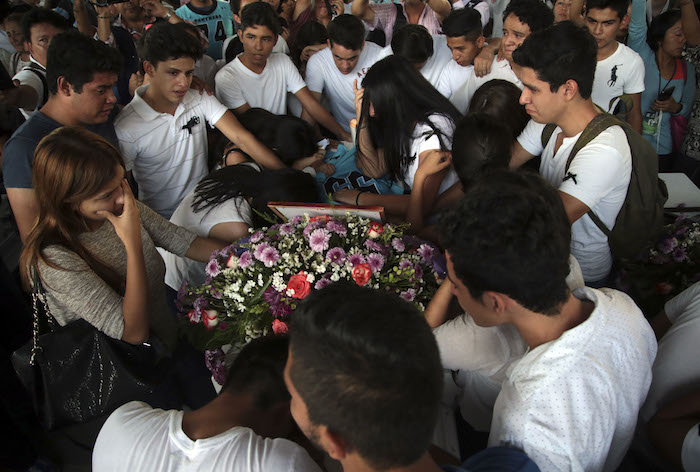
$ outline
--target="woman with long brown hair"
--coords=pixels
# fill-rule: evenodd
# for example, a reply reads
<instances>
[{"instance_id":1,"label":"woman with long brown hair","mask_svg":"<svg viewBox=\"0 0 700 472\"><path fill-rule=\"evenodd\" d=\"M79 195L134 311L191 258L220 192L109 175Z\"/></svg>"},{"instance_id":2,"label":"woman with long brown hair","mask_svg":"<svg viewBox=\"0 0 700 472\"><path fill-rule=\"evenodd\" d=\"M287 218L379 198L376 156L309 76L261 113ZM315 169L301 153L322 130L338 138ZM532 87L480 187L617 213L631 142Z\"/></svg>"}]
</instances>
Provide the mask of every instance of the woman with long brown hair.
<instances>
[{"instance_id":1,"label":"woman with long brown hair","mask_svg":"<svg viewBox=\"0 0 700 472\"><path fill-rule=\"evenodd\" d=\"M24 284L28 288L32 285L35 271L45 290L51 314L62 326L81 317L110 337L134 344L144 343L154 334L174 357L176 365L191 353L178 338L176 322L167 305L164 288L164 263L155 246L161 247L176 254L206 262L213 251L222 248L225 244L216 240L198 237L186 229L172 224L135 199L126 181L122 157L114 147L102 138L82 128L64 127L53 132L42 140L36 149L33 166L33 182L40 208L38 220L28 237L20 259L20 268ZM207 398L194 399L189 395L188 403L194 407Z\"/></svg>"}]
</instances>

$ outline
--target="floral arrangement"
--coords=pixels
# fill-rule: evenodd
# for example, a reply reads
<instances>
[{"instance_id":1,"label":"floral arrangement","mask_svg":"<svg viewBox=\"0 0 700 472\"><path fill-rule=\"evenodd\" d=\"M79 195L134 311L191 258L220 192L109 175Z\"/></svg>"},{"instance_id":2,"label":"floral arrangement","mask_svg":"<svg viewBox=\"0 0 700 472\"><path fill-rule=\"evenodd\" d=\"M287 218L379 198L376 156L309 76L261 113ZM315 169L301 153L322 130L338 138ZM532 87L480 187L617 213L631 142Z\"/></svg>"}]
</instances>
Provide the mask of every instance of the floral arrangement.
<instances>
[{"instance_id":1,"label":"floral arrangement","mask_svg":"<svg viewBox=\"0 0 700 472\"><path fill-rule=\"evenodd\" d=\"M298 216L283 224L276 224L255 232L249 237L213 254L206 268L207 282L199 287L182 286L178 295L178 307L192 324L201 324L213 331L207 345L206 361L211 371L223 381L223 352L218 348L229 344L238 345L271 332L278 334L287 332L296 304L313 292L341 280L352 281L359 285L393 292L423 311L438 288L438 280L445 275L445 262L439 251L431 244L404 234L405 226L379 223L351 214L341 217L318 217Z\"/></svg>"},{"instance_id":2,"label":"floral arrangement","mask_svg":"<svg viewBox=\"0 0 700 472\"><path fill-rule=\"evenodd\" d=\"M662 309L665 301L678 294L700 279L700 223L680 216L671 224L665 226L658 240L650 250L646 258L638 263L630 264L624 271L618 281L618 288L629 292L648 316L652 316Z\"/></svg>"}]
</instances>

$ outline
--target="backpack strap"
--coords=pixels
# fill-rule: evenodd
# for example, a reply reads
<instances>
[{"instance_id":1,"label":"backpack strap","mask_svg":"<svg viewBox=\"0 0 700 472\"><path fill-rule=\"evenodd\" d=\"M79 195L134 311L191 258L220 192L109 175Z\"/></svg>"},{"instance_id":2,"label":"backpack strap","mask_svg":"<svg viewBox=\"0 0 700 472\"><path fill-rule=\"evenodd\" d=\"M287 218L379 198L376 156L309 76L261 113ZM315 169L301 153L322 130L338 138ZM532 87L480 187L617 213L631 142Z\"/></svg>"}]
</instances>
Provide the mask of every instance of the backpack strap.
<instances>
[{"instance_id":1,"label":"backpack strap","mask_svg":"<svg viewBox=\"0 0 700 472\"><path fill-rule=\"evenodd\" d=\"M550 139L554 132L557 126L554 124L547 124L543 130L541 137L541 139L542 147L545 148Z\"/></svg>"},{"instance_id":2,"label":"backpack strap","mask_svg":"<svg viewBox=\"0 0 700 472\"><path fill-rule=\"evenodd\" d=\"M594 139L603 131L612 126L618 125L626 132L625 125L617 118L607 113L600 113L588 124L576 142L568 157L564 172L566 174L576 154ZM606 236L609 240L611 231L592 210L589 210L588 215L594 223Z\"/></svg>"}]
</instances>

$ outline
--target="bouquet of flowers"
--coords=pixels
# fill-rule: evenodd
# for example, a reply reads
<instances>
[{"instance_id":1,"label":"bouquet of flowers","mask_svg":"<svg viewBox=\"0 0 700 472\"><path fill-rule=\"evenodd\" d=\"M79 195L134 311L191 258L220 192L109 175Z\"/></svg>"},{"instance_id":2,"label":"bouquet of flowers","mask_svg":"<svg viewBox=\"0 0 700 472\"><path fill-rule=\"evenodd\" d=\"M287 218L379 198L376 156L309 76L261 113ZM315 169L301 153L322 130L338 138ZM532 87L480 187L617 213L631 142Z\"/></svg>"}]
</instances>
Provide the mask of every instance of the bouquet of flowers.
<instances>
[{"instance_id":1,"label":"bouquet of flowers","mask_svg":"<svg viewBox=\"0 0 700 472\"><path fill-rule=\"evenodd\" d=\"M671 224L665 226L656 244L650 249L646 259L628 266L622 274L617 287L631 293L647 316L652 316L662 309L665 301L678 294L700 279L700 223L680 216Z\"/></svg>"},{"instance_id":2,"label":"bouquet of flowers","mask_svg":"<svg viewBox=\"0 0 700 472\"><path fill-rule=\"evenodd\" d=\"M222 351L216 349L229 344L241 344L272 331L276 334L287 332L296 304L313 292L340 280L352 281L358 285L393 292L423 311L437 289L439 279L445 275L445 260L432 244L404 234L405 226L377 223L355 215L348 214L344 217L320 217L296 216L286 223L273 225L255 232L249 237L213 254L206 270L209 277L204 285L197 287L182 286L178 295L178 307L191 323L200 324L213 331L207 345L206 360L215 377L223 377Z\"/></svg>"}]
</instances>

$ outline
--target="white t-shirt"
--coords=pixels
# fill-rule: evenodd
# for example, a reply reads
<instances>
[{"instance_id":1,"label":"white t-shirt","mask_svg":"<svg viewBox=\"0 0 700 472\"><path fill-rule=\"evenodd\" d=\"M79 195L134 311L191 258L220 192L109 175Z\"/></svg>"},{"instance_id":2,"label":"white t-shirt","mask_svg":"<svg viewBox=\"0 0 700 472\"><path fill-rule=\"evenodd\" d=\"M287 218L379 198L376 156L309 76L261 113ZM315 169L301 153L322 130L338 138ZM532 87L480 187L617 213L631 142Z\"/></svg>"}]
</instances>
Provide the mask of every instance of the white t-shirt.
<instances>
[{"instance_id":1,"label":"white t-shirt","mask_svg":"<svg viewBox=\"0 0 700 472\"><path fill-rule=\"evenodd\" d=\"M474 65L461 66L453 60L450 60L443 69L436 87L439 92L452 101L453 98L458 90L466 84L466 83L474 73Z\"/></svg>"},{"instance_id":2,"label":"white t-shirt","mask_svg":"<svg viewBox=\"0 0 700 472\"><path fill-rule=\"evenodd\" d=\"M512 69L508 60L503 60L499 61L496 55L493 60L490 73L482 77L478 77L474 74L472 74L462 88L457 91L453 96L453 102L461 113L466 113L472 98L476 90L485 83L491 80L500 79L505 80L514 84L522 90L524 86Z\"/></svg>"},{"instance_id":3,"label":"white t-shirt","mask_svg":"<svg viewBox=\"0 0 700 472\"><path fill-rule=\"evenodd\" d=\"M491 16L490 11L490 5L489 7L490 0L483 0L485 1L480 1L475 5L469 7L472 8L480 13L481 17L482 28L485 28L488 23ZM468 6L471 2L468 0L458 0L452 4L452 10L462 9Z\"/></svg>"},{"instance_id":4,"label":"white t-shirt","mask_svg":"<svg viewBox=\"0 0 700 472\"><path fill-rule=\"evenodd\" d=\"M236 427L212 437L193 441L182 430L183 411L154 409L145 403L134 401L122 406L109 416L99 434L93 451L92 466L94 471L155 471L170 472L181 471L196 472L224 471L235 472L304 471L321 472L319 468L304 449L289 440L263 438L247 427Z\"/></svg>"},{"instance_id":5,"label":"white t-shirt","mask_svg":"<svg viewBox=\"0 0 700 472\"><path fill-rule=\"evenodd\" d=\"M211 229L218 224L241 222L251 225L252 221L250 206L244 198L233 198L213 207L195 213L192 208L196 188L193 188L178 206L170 219L172 223L186 228L201 237L208 237ZM206 263L179 256L159 249L166 266L165 283L174 290L179 290L183 281L187 280L191 285L196 286L203 284L206 278L205 269Z\"/></svg>"},{"instance_id":6,"label":"white t-shirt","mask_svg":"<svg viewBox=\"0 0 700 472\"><path fill-rule=\"evenodd\" d=\"M612 111L617 104L618 100L613 100L624 94L634 94L643 92L645 88L644 82L645 68L640 55L624 44L619 43L616 51L606 59L597 62L592 91L592 98L594 103L607 111Z\"/></svg>"},{"instance_id":7,"label":"white t-shirt","mask_svg":"<svg viewBox=\"0 0 700 472\"><path fill-rule=\"evenodd\" d=\"M433 87L438 88L438 84L445 68L452 58L451 52L447 46L446 40L446 36L442 35L432 35L433 43L433 53L421 69L420 72ZM394 53L390 45L382 49L378 61Z\"/></svg>"},{"instance_id":8,"label":"white t-shirt","mask_svg":"<svg viewBox=\"0 0 700 472\"><path fill-rule=\"evenodd\" d=\"M470 315L466 313L447 322L433 330L440 353L443 368L457 372L455 382L463 391L459 403L461 415L475 430L489 432L495 402L506 376L507 368L523 356L529 348L515 327L511 325L506 325L491 327L480 327L476 325ZM566 279L567 285L571 291L585 286L578 262L574 257L569 257L570 272Z\"/></svg>"},{"instance_id":9,"label":"white t-shirt","mask_svg":"<svg viewBox=\"0 0 700 472\"><path fill-rule=\"evenodd\" d=\"M38 111L38 108L42 105L45 91L43 82L37 74L43 72L43 76L46 77L46 68L40 64L30 55L30 64L34 65L35 70L29 70L29 66L27 66L22 69L13 77L13 81L18 80L20 84L32 87L35 91L37 95L37 101L33 109L28 109L20 108L20 110L26 119Z\"/></svg>"},{"instance_id":10,"label":"white t-shirt","mask_svg":"<svg viewBox=\"0 0 700 472\"><path fill-rule=\"evenodd\" d=\"M646 400L640 412L640 420L646 424L660 408L673 399L678 398L697 389L700 378L700 350L697 345L700 338L700 281L696 283L666 303L664 311L671 322L672 326L659 342L657 356L653 368L653 380Z\"/></svg>"},{"instance_id":11,"label":"white t-shirt","mask_svg":"<svg viewBox=\"0 0 700 472\"><path fill-rule=\"evenodd\" d=\"M174 115L156 112L142 97L149 85L144 85L137 89L133 99L119 114L115 120L114 126L127 171L131 169L139 188L138 199L168 220L182 199L208 172L207 160L208 156L207 134L205 128L206 124L215 125L227 110L216 98L190 89L176 110Z\"/></svg>"},{"instance_id":12,"label":"white t-shirt","mask_svg":"<svg viewBox=\"0 0 700 472\"><path fill-rule=\"evenodd\" d=\"M240 60L240 55L220 70L216 76L216 95L219 100L230 109L235 109L247 103L251 107L258 107L278 115L284 115L287 111L287 92L295 94L307 85L289 57L284 54L273 53L269 56L266 65L261 74L257 74L244 65Z\"/></svg>"},{"instance_id":13,"label":"white t-shirt","mask_svg":"<svg viewBox=\"0 0 700 472\"><path fill-rule=\"evenodd\" d=\"M495 404L489 446L510 445L521 449L544 471L613 471L620 464L632 440L639 409L646 396L652 377L651 369L656 353L656 343L653 331L639 309L626 294L610 289L579 288L573 292L577 298L591 300L596 306L588 319L556 339L532 349L507 369L505 382Z\"/></svg>"},{"instance_id":14,"label":"white t-shirt","mask_svg":"<svg viewBox=\"0 0 700 472\"><path fill-rule=\"evenodd\" d=\"M355 118L356 113L354 103L353 83L356 79L360 88L362 80L372 65L379 60L382 48L372 42L365 42L356 66L349 74L342 74L335 64L330 48L326 48L314 54L307 63L306 72L306 80L310 91L323 94L328 100L330 104L330 112L336 120L346 131L350 132L349 121Z\"/></svg>"},{"instance_id":15,"label":"white t-shirt","mask_svg":"<svg viewBox=\"0 0 700 472\"><path fill-rule=\"evenodd\" d=\"M545 126L531 120L518 138L518 142L530 154L541 155L540 174L552 185L559 190L581 201L593 211L608 228L612 229L626 196L630 180L632 164L630 150L624 131L617 125L605 130L576 154L565 177L566 161L580 134L564 139L556 154L553 154L557 136L562 130L557 127L545 148L542 147L541 136ZM571 252L577 258L586 282L602 280L611 270L612 260L607 238L587 214L572 224Z\"/></svg>"},{"instance_id":16,"label":"white t-shirt","mask_svg":"<svg viewBox=\"0 0 700 472\"><path fill-rule=\"evenodd\" d=\"M403 178L404 182L412 189L415 174L419 166L419 157L421 153L427 150L441 150L440 137L436 134L430 126L424 123L418 123L414 129L413 134L413 139L411 145L411 155L413 159L408 166ZM442 140L447 150L451 150L453 133L455 125L448 119L442 115L432 114L429 118L436 128L443 133ZM442 193L458 181L458 177L453 167L450 167L439 188L438 194Z\"/></svg>"}]
</instances>

